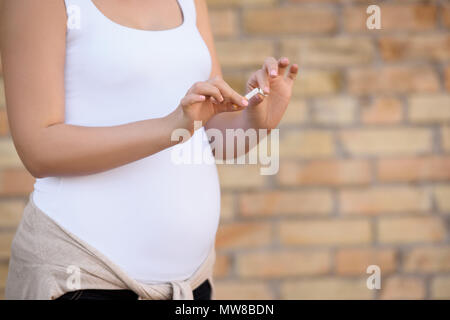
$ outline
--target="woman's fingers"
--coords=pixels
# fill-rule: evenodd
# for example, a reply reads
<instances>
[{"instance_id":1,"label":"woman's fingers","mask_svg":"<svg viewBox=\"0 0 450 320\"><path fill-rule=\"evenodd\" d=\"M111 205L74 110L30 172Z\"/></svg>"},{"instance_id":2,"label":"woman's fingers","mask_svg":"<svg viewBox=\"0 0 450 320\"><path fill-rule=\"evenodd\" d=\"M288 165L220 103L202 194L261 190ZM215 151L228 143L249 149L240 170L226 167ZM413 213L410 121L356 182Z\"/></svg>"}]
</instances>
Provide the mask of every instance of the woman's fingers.
<instances>
[{"instance_id":1,"label":"woman's fingers","mask_svg":"<svg viewBox=\"0 0 450 320\"><path fill-rule=\"evenodd\" d=\"M263 67L263 69L266 70L268 76L272 77L273 78L277 76L278 76L278 61L273 57L268 57L267 59L266 57Z\"/></svg>"},{"instance_id":2,"label":"woman's fingers","mask_svg":"<svg viewBox=\"0 0 450 320\"><path fill-rule=\"evenodd\" d=\"M283 76L285 75L286 69L289 65L289 59L286 57L282 57L282 58L278 60L278 75Z\"/></svg>"},{"instance_id":3,"label":"woman's fingers","mask_svg":"<svg viewBox=\"0 0 450 320\"><path fill-rule=\"evenodd\" d=\"M268 76L264 69L259 69L255 74L256 80L258 84L258 87L262 89L266 95L270 93L270 86Z\"/></svg>"},{"instance_id":4,"label":"woman's fingers","mask_svg":"<svg viewBox=\"0 0 450 320\"><path fill-rule=\"evenodd\" d=\"M244 107L248 106L248 101L229 86L224 80L219 77L216 77L209 80L210 83L219 89L223 97L224 97L226 101L241 108L246 108Z\"/></svg>"},{"instance_id":5,"label":"woman's fingers","mask_svg":"<svg viewBox=\"0 0 450 320\"><path fill-rule=\"evenodd\" d=\"M224 97L222 95L220 90L215 86L210 83L206 82L197 82L192 88L192 93L194 93L200 95L208 96L214 98L214 100L220 103L224 101Z\"/></svg>"},{"instance_id":6,"label":"woman's fingers","mask_svg":"<svg viewBox=\"0 0 450 320\"><path fill-rule=\"evenodd\" d=\"M205 101L206 100L206 96L193 93L189 93L191 94L187 94L181 101L181 105L184 107L187 107L193 104Z\"/></svg>"},{"instance_id":7,"label":"woman's fingers","mask_svg":"<svg viewBox=\"0 0 450 320\"><path fill-rule=\"evenodd\" d=\"M299 68L297 64L293 64L289 69L289 71L287 77L287 78L292 80L293 81L295 80L299 70Z\"/></svg>"},{"instance_id":8,"label":"woman's fingers","mask_svg":"<svg viewBox=\"0 0 450 320\"><path fill-rule=\"evenodd\" d=\"M295 80L298 72L298 65L294 64L289 68L290 61L287 57L283 57L277 60L273 57L266 58L263 66L263 70L265 70L268 77L273 78L280 76L284 77L287 69L289 69L288 74L285 76L292 80ZM262 85L258 80L258 83L263 90Z\"/></svg>"}]
</instances>

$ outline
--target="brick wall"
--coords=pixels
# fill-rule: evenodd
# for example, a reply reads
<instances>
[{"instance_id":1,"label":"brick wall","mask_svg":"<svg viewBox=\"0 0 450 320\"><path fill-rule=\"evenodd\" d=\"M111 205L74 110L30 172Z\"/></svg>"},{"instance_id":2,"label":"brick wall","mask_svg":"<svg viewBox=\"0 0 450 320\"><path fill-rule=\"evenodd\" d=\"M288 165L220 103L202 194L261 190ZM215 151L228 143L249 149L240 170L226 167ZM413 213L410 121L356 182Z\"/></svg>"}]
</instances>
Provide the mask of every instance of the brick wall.
<instances>
[{"instance_id":1,"label":"brick wall","mask_svg":"<svg viewBox=\"0 0 450 320\"><path fill-rule=\"evenodd\" d=\"M317 299L450 298L450 1L284 0L208 0L216 42L225 76L235 89L242 91L248 75L269 55L286 55L300 64L300 75L294 89L294 97L280 128L281 171L275 176L260 176L258 166L219 166L222 188L222 217L217 239L216 284L219 298L281 299ZM20 163L8 133L3 96L0 92L0 262L0 288L4 286L11 240L33 182ZM382 31L368 31L365 25L367 4L380 4L382 12ZM382 274L382 290L368 290L366 268L373 264L380 266Z\"/></svg>"}]
</instances>

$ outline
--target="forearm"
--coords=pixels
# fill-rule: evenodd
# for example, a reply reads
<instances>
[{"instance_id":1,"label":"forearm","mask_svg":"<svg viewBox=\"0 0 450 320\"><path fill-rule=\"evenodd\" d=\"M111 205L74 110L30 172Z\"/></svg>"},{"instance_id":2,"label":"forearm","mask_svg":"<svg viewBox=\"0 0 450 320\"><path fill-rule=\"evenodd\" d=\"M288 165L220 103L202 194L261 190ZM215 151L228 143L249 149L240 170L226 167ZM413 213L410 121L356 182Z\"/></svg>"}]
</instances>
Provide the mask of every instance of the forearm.
<instances>
[{"instance_id":1,"label":"forearm","mask_svg":"<svg viewBox=\"0 0 450 320\"><path fill-rule=\"evenodd\" d=\"M163 150L177 143L176 141L171 141L171 133L181 124L180 113L174 112L163 118L145 120L117 126L103 127L87 127L64 124L57 124L38 130L34 136L28 138L26 144L22 144L19 153L29 171L36 177L76 175L92 174L115 168L151 155Z\"/></svg>"},{"instance_id":2,"label":"forearm","mask_svg":"<svg viewBox=\"0 0 450 320\"><path fill-rule=\"evenodd\" d=\"M263 124L263 119L258 118L261 113L252 113L246 109L238 112L218 114L206 124L206 129L215 129L221 132L223 139L223 150L222 155L215 151L215 155L218 160L223 160L237 158L247 153L259 144L260 140L265 138L270 133L270 129L267 129ZM245 138L245 141L243 140L245 144L243 150L238 150L238 139L243 139L243 137L239 138L239 131L250 136L255 137L255 139ZM234 136L227 134L227 130L231 130L237 134ZM260 129L263 129L266 134L260 135Z\"/></svg>"}]
</instances>

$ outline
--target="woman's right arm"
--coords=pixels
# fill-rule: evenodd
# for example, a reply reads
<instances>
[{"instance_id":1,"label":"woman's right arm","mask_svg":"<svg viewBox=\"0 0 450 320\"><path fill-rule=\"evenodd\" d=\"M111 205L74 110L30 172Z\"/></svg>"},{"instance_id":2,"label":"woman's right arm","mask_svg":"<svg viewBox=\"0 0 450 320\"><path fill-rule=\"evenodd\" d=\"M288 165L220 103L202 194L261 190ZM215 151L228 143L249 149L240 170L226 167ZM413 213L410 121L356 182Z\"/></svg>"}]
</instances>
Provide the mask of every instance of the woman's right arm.
<instances>
[{"instance_id":1,"label":"woman's right arm","mask_svg":"<svg viewBox=\"0 0 450 320\"><path fill-rule=\"evenodd\" d=\"M198 117L206 117L205 122L211 116L203 111L210 105L210 96L220 101L224 93L211 83L201 83L191 88L175 111L163 118L145 120L117 126L105 127L87 127L65 124L64 79L66 20L64 1L46 0L33 1L27 0L2 0L1 17L1 50L9 124L15 146L20 157L25 166L34 177L92 174L114 168L140 159L156 153L177 143L170 140L172 133L177 127L191 129L191 122ZM232 92L227 92L231 100L239 104L237 95ZM216 111L224 108L212 108Z\"/></svg>"}]
</instances>

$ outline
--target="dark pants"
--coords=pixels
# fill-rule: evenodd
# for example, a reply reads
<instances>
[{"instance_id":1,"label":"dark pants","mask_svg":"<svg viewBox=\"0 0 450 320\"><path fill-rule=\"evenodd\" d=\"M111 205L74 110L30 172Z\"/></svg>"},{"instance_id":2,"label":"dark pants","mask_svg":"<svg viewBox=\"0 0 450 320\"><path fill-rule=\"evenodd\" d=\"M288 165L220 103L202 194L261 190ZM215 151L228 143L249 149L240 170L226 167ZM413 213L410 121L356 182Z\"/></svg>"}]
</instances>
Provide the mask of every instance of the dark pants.
<instances>
[{"instance_id":1,"label":"dark pants","mask_svg":"<svg viewBox=\"0 0 450 320\"><path fill-rule=\"evenodd\" d=\"M90 289L85 290L80 290L69 292L56 299L57 300L137 300L138 298L137 294L130 290L110 290ZM194 300L211 300L211 286L208 280L207 280L198 287L193 291Z\"/></svg>"}]
</instances>

